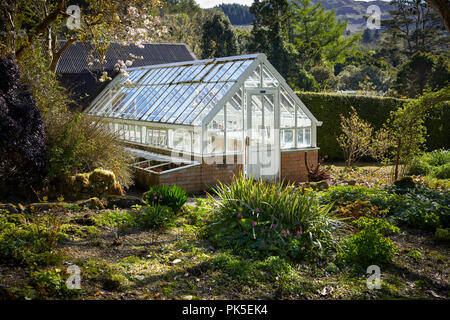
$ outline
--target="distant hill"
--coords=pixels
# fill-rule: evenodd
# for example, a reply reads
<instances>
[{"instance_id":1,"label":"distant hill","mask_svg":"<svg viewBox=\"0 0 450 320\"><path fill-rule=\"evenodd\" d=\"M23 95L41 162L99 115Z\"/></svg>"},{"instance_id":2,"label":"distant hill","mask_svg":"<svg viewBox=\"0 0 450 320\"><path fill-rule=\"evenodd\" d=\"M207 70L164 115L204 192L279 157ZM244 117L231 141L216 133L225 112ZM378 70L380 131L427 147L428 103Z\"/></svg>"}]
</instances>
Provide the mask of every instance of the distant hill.
<instances>
[{"instance_id":1,"label":"distant hill","mask_svg":"<svg viewBox=\"0 0 450 320\"><path fill-rule=\"evenodd\" d=\"M249 9L250 7L245 5L235 4L221 4L217 6L214 8L218 8L222 10L228 17L229 18L232 25L251 25L254 18L254 16L250 13Z\"/></svg>"},{"instance_id":2,"label":"distant hill","mask_svg":"<svg viewBox=\"0 0 450 320\"><path fill-rule=\"evenodd\" d=\"M366 24L366 19L365 19L367 8L371 5L376 5L380 7L383 20L389 18L389 11L392 9L388 2L377 0L367 2L351 0L321 0L322 3L328 10L335 9L338 19L347 20L348 22L348 30L352 32L357 32L365 28ZM249 10L249 6L237 4L222 4L215 7L220 9L229 17L230 21L233 25L250 25L253 20L253 16ZM312 0L313 4L319 0Z\"/></svg>"},{"instance_id":3,"label":"distant hill","mask_svg":"<svg viewBox=\"0 0 450 320\"><path fill-rule=\"evenodd\" d=\"M347 29L352 32L356 32L366 28L366 17L367 8L371 5L376 5L380 8L381 12L381 16L383 20L390 18L389 12L392 8L389 2L379 0L364 2L365 1L345 0L321 0L322 4L329 10L334 9L336 10L336 14L339 19L348 21ZM312 2L317 2L317 0L312 0Z\"/></svg>"}]
</instances>

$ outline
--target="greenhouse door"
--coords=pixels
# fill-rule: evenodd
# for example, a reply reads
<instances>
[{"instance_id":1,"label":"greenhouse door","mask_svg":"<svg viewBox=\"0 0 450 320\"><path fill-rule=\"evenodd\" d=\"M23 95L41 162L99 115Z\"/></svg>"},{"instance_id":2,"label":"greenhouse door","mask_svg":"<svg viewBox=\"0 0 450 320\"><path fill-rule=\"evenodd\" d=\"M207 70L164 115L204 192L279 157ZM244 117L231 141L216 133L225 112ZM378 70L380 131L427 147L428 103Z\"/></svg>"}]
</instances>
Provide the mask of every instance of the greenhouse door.
<instances>
[{"instance_id":1,"label":"greenhouse door","mask_svg":"<svg viewBox=\"0 0 450 320\"><path fill-rule=\"evenodd\" d=\"M259 89L257 90L247 90L247 127L245 164L246 176L271 181L275 181L279 180L280 174L280 156L279 133L279 116L278 91L271 89L263 90Z\"/></svg>"}]
</instances>

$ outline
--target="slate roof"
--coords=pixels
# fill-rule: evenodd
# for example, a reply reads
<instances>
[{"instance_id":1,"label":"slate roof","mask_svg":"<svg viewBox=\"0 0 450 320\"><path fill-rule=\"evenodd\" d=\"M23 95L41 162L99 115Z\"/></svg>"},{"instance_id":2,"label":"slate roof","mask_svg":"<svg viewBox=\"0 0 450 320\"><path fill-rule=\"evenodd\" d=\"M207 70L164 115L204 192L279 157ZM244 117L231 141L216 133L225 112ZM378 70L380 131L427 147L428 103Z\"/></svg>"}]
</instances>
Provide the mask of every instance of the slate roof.
<instances>
[{"instance_id":1,"label":"slate roof","mask_svg":"<svg viewBox=\"0 0 450 320\"><path fill-rule=\"evenodd\" d=\"M69 90L75 102L70 108L75 109L86 106L105 86L108 81L102 82L98 82L98 78L102 70L108 71L109 76L113 77L117 72L114 71L114 67L118 60L131 60L130 52L131 53L144 59L135 59L131 67L136 67L180 62L196 60L196 57L187 45L183 43L143 43L144 48L140 48L134 45L127 46L123 46L118 43L111 43L106 55L106 61L103 65L95 64L89 69L88 66L88 56L93 50L92 44L77 42L68 47L61 56L56 69L56 73L60 75L60 79L61 85ZM59 41L57 45L62 46L65 41ZM96 78L91 72L98 75Z\"/></svg>"},{"instance_id":2,"label":"slate roof","mask_svg":"<svg viewBox=\"0 0 450 320\"><path fill-rule=\"evenodd\" d=\"M134 45L127 46L123 46L118 43L111 43L106 55L106 63L102 65L96 64L92 66L91 70L105 69L106 70L113 70L117 60L131 60L130 52L136 56L143 56L142 60L136 59L131 67L144 66L177 62L196 60L195 56L187 45L183 43L143 43L144 48L140 48ZM76 42L68 47L62 55L59 61L55 72L60 74L88 72L88 55L92 52L93 48L91 44L87 43ZM64 41L59 41L59 45L63 45Z\"/></svg>"}]
</instances>

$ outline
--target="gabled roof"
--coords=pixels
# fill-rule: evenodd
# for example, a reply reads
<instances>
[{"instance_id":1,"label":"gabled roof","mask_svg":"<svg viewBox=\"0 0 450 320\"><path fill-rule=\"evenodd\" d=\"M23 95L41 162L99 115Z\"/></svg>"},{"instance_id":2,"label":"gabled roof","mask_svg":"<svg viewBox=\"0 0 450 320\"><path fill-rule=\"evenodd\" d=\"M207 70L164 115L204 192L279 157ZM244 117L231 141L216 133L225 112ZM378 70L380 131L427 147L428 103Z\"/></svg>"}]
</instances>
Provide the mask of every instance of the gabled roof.
<instances>
[{"instance_id":1,"label":"gabled roof","mask_svg":"<svg viewBox=\"0 0 450 320\"><path fill-rule=\"evenodd\" d=\"M96 64L92 66L91 70L97 70L101 69L108 70L113 70L118 60L131 60L130 53L138 57L142 56L143 60L137 59L133 62L133 67L145 66L150 65L171 63L175 62L196 60L196 57L187 45L183 43L143 43L144 48L140 48L134 45L124 46L118 43L110 43L106 56L106 63L102 65ZM88 72L88 56L93 50L93 46L89 43L75 42L66 49L62 55L59 61L56 69L56 73L63 74L70 74ZM60 47L64 44L65 40L62 40L57 42Z\"/></svg>"},{"instance_id":2,"label":"gabled roof","mask_svg":"<svg viewBox=\"0 0 450 320\"><path fill-rule=\"evenodd\" d=\"M182 62L140 67L128 68L129 78L118 74L97 97L86 111L89 115L175 125L194 126L206 125L210 119L247 81L252 86L255 70L261 65L267 66L266 75L272 80L274 86L280 86L282 96L289 97L303 110L302 115L319 125L317 120L289 87L282 77L271 65L264 54L252 54L248 55Z\"/></svg>"}]
</instances>

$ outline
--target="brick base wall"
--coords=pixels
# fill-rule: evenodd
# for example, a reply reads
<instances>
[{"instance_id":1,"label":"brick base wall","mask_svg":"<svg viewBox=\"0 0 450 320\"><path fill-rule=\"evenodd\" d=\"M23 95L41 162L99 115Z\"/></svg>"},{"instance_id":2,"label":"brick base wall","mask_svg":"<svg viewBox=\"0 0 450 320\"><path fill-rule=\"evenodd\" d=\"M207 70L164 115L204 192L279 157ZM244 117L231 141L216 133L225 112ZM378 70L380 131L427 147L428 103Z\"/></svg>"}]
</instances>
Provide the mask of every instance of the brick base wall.
<instances>
[{"instance_id":1,"label":"brick base wall","mask_svg":"<svg viewBox=\"0 0 450 320\"><path fill-rule=\"evenodd\" d=\"M305 153L308 166L317 165L318 161L318 150L314 149L312 150L286 151L281 151L281 180L291 183L296 182L303 182L308 181L308 172L305 163Z\"/></svg>"},{"instance_id":2,"label":"brick base wall","mask_svg":"<svg viewBox=\"0 0 450 320\"><path fill-rule=\"evenodd\" d=\"M225 183L230 183L234 175L237 175L242 169L241 159L236 156L226 159L223 157L212 157L204 158L201 164L191 167L182 169L167 173L157 174L140 169L135 169L135 181L137 185L146 188L150 185L171 185L175 184L186 190L187 193L198 193L206 190L213 186L217 185L218 181Z\"/></svg>"},{"instance_id":3,"label":"brick base wall","mask_svg":"<svg viewBox=\"0 0 450 320\"><path fill-rule=\"evenodd\" d=\"M225 183L230 183L234 175L243 170L242 159L242 155L237 156L221 157L211 157L203 158L202 163L196 166L182 169L167 173L158 174L149 172L141 169L135 169L135 181L137 185L147 188L150 185L178 185L189 193L198 193L206 190L211 187L216 185L218 181ZM308 180L308 173L305 164L305 154L306 154L308 165L316 165L318 161L318 150L297 151L281 152L281 179L287 182L303 182Z\"/></svg>"}]
</instances>

